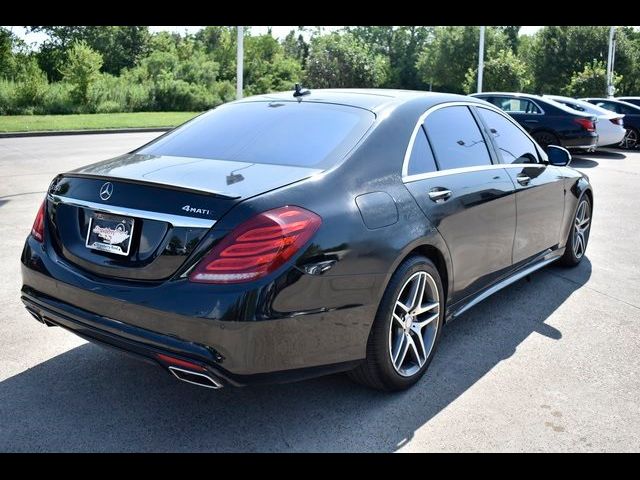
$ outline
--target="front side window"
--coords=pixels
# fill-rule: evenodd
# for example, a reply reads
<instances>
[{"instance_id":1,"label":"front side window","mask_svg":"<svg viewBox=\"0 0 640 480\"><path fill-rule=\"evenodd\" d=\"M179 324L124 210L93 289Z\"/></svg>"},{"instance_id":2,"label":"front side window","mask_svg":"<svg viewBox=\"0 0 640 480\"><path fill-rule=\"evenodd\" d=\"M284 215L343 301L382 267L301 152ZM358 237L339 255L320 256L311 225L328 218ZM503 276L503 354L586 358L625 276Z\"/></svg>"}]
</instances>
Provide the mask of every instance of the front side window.
<instances>
[{"instance_id":1,"label":"front side window","mask_svg":"<svg viewBox=\"0 0 640 480\"><path fill-rule=\"evenodd\" d=\"M422 126L420 127L415 138L409 161L408 170L408 175L414 175L436 171L437 170L432 151Z\"/></svg>"},{"instance_id":2,"label":"front side window","mask_svg":"<svg viewBox=\"0 0 640 480\"><path fill-rule=\"evenodd\" d=\"M502 163L537 163L537 151L532 141L516 126L510 121L498 113L485 108L478 107L477 109L482 119L487 126L498 147Z\"/></svg>"},{"instance_id":3,"label":"front side window","mask_svg":"<svg viewBox=\"0 0 640 480\"><path fill-rule=\"evenodd\" d=\"M480 129L467 106L452 106L439 109L428 115L424 123L424 127L427 133L440 169L449 169L491 164L490 156Z\"/></svg>"}]
</instances>

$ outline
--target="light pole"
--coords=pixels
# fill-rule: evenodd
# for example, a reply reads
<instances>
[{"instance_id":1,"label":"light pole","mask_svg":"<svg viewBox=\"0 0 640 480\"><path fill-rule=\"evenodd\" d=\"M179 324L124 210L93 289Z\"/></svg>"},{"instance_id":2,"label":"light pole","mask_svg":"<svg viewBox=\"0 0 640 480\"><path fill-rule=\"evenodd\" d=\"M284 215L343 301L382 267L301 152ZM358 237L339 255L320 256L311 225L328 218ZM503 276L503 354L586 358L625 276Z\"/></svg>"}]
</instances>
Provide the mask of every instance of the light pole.
<instances>
[{"instance_id":1,"label":"light pole","mask_svg":"<svg viewBox=\"0 0 640 480\"><path fill-rule=\"evenodd\" d=\"M480 26L479 54L478 70L477 79L477 93L481 93L482 91L483 76L484 60L484 44L485 30L485 26Z\"/></svg>"},{"instance_id":2,"label":"light pole","mask_svg":"<svg viewBox=\"0 0 640 480\"><path fill-rule=\"evenodd\" d=\"M610 26L609 43L608 57L607 68L607 91L606 91L608 98L613 98L615 91L613 83L613 79L615 56L615 26Z\"/></svg>"},{"instance_id":3,"label":"light pole","mask_svg":"<svg viewBox=\"0 0 640 480\"><path fill-rule=\"evenodd\" d=\"M243 31L243 26L237 26L237 69L236 74L237 86L236 84L237 91L236 98L240 100L243 96Z\"/></svg>"}]
</instances>

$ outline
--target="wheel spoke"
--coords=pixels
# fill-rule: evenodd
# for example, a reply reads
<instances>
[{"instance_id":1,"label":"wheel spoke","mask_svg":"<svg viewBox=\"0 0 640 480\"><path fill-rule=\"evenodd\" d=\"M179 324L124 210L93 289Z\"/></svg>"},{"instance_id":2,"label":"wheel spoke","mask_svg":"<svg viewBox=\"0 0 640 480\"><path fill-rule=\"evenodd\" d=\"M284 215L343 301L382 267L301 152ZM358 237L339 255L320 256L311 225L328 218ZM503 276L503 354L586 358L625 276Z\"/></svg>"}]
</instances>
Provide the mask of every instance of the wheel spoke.
<instances>
[{"instance_id":1,"label":"wheel spoke","mask_svg":"<svg viewBox=\"0 0 640 480\"><path fill-rule=\"evenodd\" d=\"M422 329L427 325L435 320L439 317L439 312L438 312L419 322L414 322L412 326L413 327L415 327L417 332L421 332Z\"/></svg>"},{"instance_id":2,"label":"wheel spoke","mask_svg":"<svg viewBox=\"0 0 640 480\"><path fill-rule=\"evenodd\" d=\"M399 300L396 302L396 306L401 308L405 313L408 313L410 310L410 308L406 306L406 305Z\"/></svg>"},{"instance_id":3,"label":"wheel spoke","mask_svg":"<svg viewBox=\"0 0 640 480\"><path fill-rule=\"evenodd\" d=\"M421 301L421 292L423 292L424 288L422 285L423 283L423 276L421 271L415 278L412 283L411 290L409 294L410 302L408 305L410 311L419 305Z\"/></svg>"},{"instance_id":4,"label":"wheel spoke","mask_svg":"<svg viewBox=\"0 0 640 480\"><path fill-rule=\"evenodd\" d=\"M400 326L400 327L404 329L405 327L405 322L402 317L398 316L397 314L393 313L392 317Z\"/></svg>"},{"instance_id":5,"label":"wheel spoke","mask_svg":"<svg viewBox=\"0 0 640 480\"><path fill-rule=\"evenodd\" d=\"M396 353L394 357L393 362L396 368L400 369L405 359L407 352L409 348L409 337L403 332L400 336L400 342Z\"/></svg>"},{"instance_id":6,"label":"wheel spoke","mask_svg":"<svg viewBox=\"0 0 640 480\"><path fill-rule=\"evenodd\" d=\"M414 339L410 334L407 338L408 340L408 344L410 347L414 359L420 368L426 360L420 352L420 350L424 353L424 344L423 339L421 335L417 335L419 346Z\"/></svg>"},{"instance_id":7,"label":"wheel spoke","mask_svg":"<svg viewBox=\"0 0 640 480\"><path fill-rule=\"evenodd\" d=\"M419 315L426 312L430 311L434 309L438 309L439 305L439 302L430 302L428 303L423 305L419 305L414 311L414 315Z\"/></svg>"}]
</instances>

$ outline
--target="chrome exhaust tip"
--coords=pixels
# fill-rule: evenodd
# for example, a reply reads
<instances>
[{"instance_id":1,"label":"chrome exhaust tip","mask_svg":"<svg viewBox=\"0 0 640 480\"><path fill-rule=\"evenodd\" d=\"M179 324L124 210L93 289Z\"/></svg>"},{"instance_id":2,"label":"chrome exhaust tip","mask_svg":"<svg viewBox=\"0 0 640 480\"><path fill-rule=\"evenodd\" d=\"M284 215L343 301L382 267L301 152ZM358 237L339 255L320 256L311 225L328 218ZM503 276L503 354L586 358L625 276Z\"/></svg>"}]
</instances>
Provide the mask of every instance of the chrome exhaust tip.
<instances>
[{"instance_id":1,"label":"chrome exhaust tip","mask_svg":"<svg viewBox=\"0 0 640 480\"><path fill-rule=\"evenodd\" d=\"M169 366L168 369L176 378L184 382L212 389L222 389L223 384L207 373L193 372L195 371L188 370L173 366Z\"/></svg>"}]
</instances>

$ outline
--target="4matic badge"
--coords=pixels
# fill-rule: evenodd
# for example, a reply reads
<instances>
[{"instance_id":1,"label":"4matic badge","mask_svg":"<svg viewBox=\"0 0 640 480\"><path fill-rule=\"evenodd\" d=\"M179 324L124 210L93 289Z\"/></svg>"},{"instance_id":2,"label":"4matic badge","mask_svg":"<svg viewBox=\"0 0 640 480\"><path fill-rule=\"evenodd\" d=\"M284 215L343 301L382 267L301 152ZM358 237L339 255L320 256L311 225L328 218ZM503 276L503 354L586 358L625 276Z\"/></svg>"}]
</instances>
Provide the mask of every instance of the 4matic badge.
<instances>
[{"instance_id":1,"label":"4matic badge","mask_svg":"<svg viewBox=\"0 0 640 480\"><path fill-rule=\"evenodd\" d=\"M189 213L194 213L204 215L210 215L211 213L209 209L206 209L193 207L189 205L186 205L182 207L182 211L183 210Z\"/></svg>"}]
</instances>

